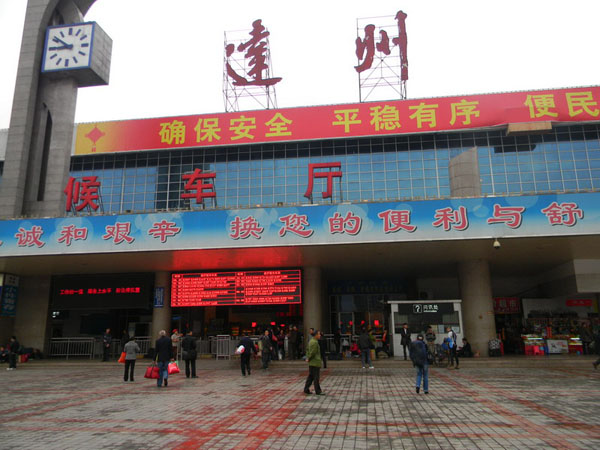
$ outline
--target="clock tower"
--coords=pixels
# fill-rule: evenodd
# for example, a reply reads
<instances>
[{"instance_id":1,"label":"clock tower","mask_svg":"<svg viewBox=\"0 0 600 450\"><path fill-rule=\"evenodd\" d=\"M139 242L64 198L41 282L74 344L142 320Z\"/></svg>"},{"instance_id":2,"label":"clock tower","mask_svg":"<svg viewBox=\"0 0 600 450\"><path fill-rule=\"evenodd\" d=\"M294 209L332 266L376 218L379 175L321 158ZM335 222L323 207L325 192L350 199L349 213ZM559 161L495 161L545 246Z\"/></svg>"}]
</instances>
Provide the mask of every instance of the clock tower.
<instances>
[{"instance_id":1,"label":"clock tower","mask_svg":"<svg viewBox=\"0 0 600 450\"><path fill-rule=\"evenodd\" d=\"M12 218L22 216L56 216L64 214L64 190L68 178L72 144L77 91L79 87L108 84L112 41L96 23L84 21L83 17L95 0L29 0L26 14L2 179L0 186L0 218Z\"/></svg>"},{"instance_id":2,"label":"clock tower","mask_svg":"<svg viewBox=\"0 0 600 450\"><path fill-rule=\"evenodd\" d=\"M22 217L55 217L65 214L65 198L64 191L69 175L77 92L79 87L108 84L112 41L96 23L86 23L83 18L95 0L28 0L3 170L0 186L0 220ZM5 343L11 334L19 335L19 340L34 348L44 349L49 332L49 307L51 275L39 275L34 268L26 264L19 269L10 269L19 279L16 317L0 317L0 340Z\"/></svg>"}]
</instances>

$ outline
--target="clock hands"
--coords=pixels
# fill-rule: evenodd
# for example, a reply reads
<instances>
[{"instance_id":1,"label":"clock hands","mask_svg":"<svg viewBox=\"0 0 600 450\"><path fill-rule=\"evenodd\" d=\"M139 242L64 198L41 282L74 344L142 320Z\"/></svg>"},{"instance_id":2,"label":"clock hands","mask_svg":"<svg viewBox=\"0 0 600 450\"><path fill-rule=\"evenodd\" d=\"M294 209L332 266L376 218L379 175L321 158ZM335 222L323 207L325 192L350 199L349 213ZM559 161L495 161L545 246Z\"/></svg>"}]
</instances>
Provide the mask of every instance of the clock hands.
<instances>
[{"instance_id":1,"label":"clock hands","mask_svg":"<svg viewBox=\"0 0 600 450\"><path fill-rule=\"evenodd\" d=\"M69 44L65 42L56 36L54 36L52 41L63 44L63 47L58 47L48 48L51 50L56 50L67 49L71 49L73 48L73 44Z\"/></svg>"}]
</instances>

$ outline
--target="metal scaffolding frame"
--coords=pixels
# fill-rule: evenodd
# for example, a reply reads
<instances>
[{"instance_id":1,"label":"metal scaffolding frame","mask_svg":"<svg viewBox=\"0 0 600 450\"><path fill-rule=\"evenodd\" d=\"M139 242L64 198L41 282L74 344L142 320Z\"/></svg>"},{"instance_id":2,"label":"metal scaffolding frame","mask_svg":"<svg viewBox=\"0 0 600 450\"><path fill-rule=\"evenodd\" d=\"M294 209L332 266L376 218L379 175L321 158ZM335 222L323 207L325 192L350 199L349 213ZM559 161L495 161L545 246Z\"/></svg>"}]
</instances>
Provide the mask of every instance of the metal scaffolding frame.
<instances>
[{"instance_id":1,"label":"metal scaffolding frame","mask_svg":"<svg viewBox=\"0 0 600 450\"><path fill-rule=\"evenodd\" d=\"M229 55L227 53L227 47L233 45L235 49L247 42L251 30L239 30L235 31L224 32L224 53L223 76L223 94L225 109L226 112L235 112L243 110L258 109L277 109L277 103L275 85L257 85L253 84L243 85L235 84L235 80L230 76L227 69L228 65L232 69L239 74L248 74L252 69L250 65L251 60L245 56L242 52L236 51ZM265 67L262 71L260 79L265 80L272 79L272 66L269 39L267 37L262 40L266 43L265 50Z\"/></svg>"},{"instance_id":2,"label":"metal scaffolding frame","mask_svg":"<svg viewBox=\"0 0 600 450\"><path fill-rule=\"evenodd\" d=\"M408 65L406 55L406 51L402 52L402 46L396 43L403 39L406 43L406 32L402 37L399 23L393 23L403 13L399 12L396 16L387 16L362 18L357 19L357 42L365 40L365 30L368 25L375 27L373 35L378 47L381 41L382 32L387 34L390 43L395 44L390 46L390 54L386 54L377 48L374 52L372 66L362 71L358 71L359 87L359 102L396 99L407 99L406 83L408 76ZM386 25L373 25L374 19L385 24ZM359 58L357 67L362 64Z\"/></svg>"}]
</instances>

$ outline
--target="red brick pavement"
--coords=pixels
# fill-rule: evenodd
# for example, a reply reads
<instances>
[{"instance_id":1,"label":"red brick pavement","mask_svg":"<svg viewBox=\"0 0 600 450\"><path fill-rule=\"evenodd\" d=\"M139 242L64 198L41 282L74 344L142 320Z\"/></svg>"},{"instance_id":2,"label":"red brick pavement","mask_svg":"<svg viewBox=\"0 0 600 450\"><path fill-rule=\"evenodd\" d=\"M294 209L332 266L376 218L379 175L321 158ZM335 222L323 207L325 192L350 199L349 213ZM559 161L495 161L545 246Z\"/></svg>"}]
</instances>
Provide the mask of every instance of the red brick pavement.
<instances>
[{"instance_id":1,"label":"red brick pavement","mask_svg":"<svg viewBox=\"0 0 600 450\"><path fill-rule=\"evenodd\" d=\"M305 363L275 363L266 373L256 367L251 376L243 378L235 362L199 361L199 379L186 379L182 374L171 376L168 388L157 388L154 380L143 380L144 362L138 362L136 382L122 382L122 366L115 363L41 361L20 365L17 371L0 371L0 450L23 449L228 449L413 448L498 448L517 449L538 448L583 449L600 448L600 371L594 371L590 361L574 360L531 367L526 364L499 362L496 367L482 359L463 364L460 371L430 368L430 395L414 393L414 370L405 362L379 362L375 370L363 369L353 363L332 361L323 374L322 386L327 396L304 396L302 389L307 372Z\"/></svg>"}]
</instances>

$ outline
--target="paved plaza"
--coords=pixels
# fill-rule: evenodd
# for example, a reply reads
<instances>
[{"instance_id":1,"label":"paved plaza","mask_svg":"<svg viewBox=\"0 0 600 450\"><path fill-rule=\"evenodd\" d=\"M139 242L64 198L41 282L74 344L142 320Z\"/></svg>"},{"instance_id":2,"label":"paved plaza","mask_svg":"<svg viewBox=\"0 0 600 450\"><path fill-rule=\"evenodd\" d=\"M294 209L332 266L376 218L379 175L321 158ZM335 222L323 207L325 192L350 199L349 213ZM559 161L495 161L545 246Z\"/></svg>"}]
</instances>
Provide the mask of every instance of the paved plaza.
<instances>
[{"instance_id":1,"label":"paved plaza","mask_svg":"<svg viewBox=\"0 0 600 450\"><path fill-rule=\"evenodd\" d=\"M0 366L0 450L97 449L125 450L150 449L412 449L539 449L543 448L580 449L600 448L600 370L594 371L591 357L565 357L531 360L525 358L475 359L463 362L460 370L430 368L430 395L415 394L413 368L405 361L378 361L374 370L362 369L357 361L332 361L322 374L322 386L326 396L305 395L302 391L307 370L304 362L277 362L265 373L254 360L252 376L242 377L236 361L198 360L198 379L187 379L182 374L171 376L167 388L157 388L155 380L143 379L143 372L149 362L138 360L135 382L123 383L123 366L114 362L80 361L35 361L22 364L14 371L6 371L6 365Z\"/></svg>"}]
</instances>

